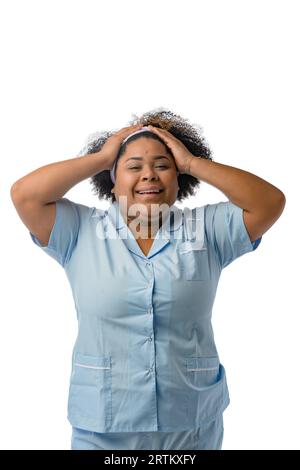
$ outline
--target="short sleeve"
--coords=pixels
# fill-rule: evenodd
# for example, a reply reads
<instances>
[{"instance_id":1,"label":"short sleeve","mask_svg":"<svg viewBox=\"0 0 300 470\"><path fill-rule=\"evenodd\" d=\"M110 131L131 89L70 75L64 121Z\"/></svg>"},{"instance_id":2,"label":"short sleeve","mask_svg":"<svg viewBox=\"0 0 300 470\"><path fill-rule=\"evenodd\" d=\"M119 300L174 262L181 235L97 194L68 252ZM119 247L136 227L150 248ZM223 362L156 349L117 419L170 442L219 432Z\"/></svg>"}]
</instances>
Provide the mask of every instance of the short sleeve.
<instances>
[{"instance_id":1,"label":"short sleeve","mask_svg":"<svg viewBox=\"0 0 300 470\"><path fill-rule=\"evenodd\" d=\"M51 257L55 259L63 268L70 258L76 245L80 228L84 221L86 216L88 216L92 208L81 204L78 204L66 198L62 198L56 201L56 215L54 223L47 246L42 246L38 239L29 231L31 238L35 244Z\"/></svg>"},{"instance_id":2,"label":"short sleeve","mask_svg":"<svg viewBox=\"0 0 300 470\"><path fill-rule=\"evenodd\" d=\"M252 242L251 241L244 222L243 215L243 209L229 201L225 201L205 206L205 225L208 241L216 252L221 268L224 268L237 258L247 253L255 250L261 242L262 237Z\"/></svg>"}]
</instances>

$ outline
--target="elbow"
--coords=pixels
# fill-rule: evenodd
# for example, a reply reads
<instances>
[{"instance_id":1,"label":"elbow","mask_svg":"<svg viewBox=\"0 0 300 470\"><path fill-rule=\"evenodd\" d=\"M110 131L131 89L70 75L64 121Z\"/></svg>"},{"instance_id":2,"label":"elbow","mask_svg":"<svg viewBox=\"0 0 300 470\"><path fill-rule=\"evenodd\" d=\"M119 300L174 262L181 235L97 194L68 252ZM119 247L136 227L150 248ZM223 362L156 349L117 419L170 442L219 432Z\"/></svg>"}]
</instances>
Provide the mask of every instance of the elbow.
<instances>
[{"instance_id":1,"label":"elbow","mask_svg":"<svg viewBox=\"0 0 300 470\"><path fill-rule=\"evenodd\" d=\"M18 190L19 188L18 181L14 183L13 184L10 189L10 196L13 202L15 200L16 196L19 191Z\"/></svg>"},{"instance_id":2,"label":"elbow","mask_svg":"<svg viewBox=\"0 0 300 470\"><path fill-rule=\"evenodd\" d=\"M285 196L283 192L279 190L276 190L272 195L268 201L268 202L264 201L258 213L260 213L263 218L265 218L269 219L273 221L277 220L281 215L285 207L286 201L286 200Z\"/></svg>"},{"instance_id":3,"label":"elbow","mask_svg":"<svg viewBox=\"0 0 300 470\"><path fill-rule=\"evenodd\" d=\"M275 192L274 190L270 196L269 202L268 206L269 205L271 209L276 210L276 209L282 212L284 208L286 203L286 199L285 195L282 191L277 188Z\"/></svg>"},{"instance_id":4,"label":"elbow","mask_svg":"<svg viewBox=\"0 0 300 470\"><path fill-rule=\"evenodd\" d=\"M10 189L10 196L13 203L15 204L21 200L22 200L26 197L25 196L24 188L20 180L17 180L17 181L13 183Z\"/></svg>"},{"instance_id":5,"label":"elbow","mask_svg":"<svg viewBox=\"0 0 300 470\"><path fill-rule=\"evenodd\" d=\"M278 189L277 192L278 192L278 196L279 200L281 200L285 202L285 199L286 201L285 195L282 191Z\"/></svg>"},{"instance_id":6,"label":"elbow","mask_svg":"<svg viewBox=\"0 0 300 470\"><path fill-rule=\"evenodd\" d=\"M284 208L286 203L286 199L285 194L281 191L280 191L278 204L280 209L281 209L281 213L282 212Z\"/></svg>"},{"instance_id":7,"label":"elbow","mask_svg":"<svg viewBox=\"0 0 300 470\"><path fill-rule=\"evenodd\" d=\"M271 213L278 218L280 217L285 207L286 202L286 198L283 192L279 191L279 193L270 208L270 213Z\"/></svg>"}]
</instances>

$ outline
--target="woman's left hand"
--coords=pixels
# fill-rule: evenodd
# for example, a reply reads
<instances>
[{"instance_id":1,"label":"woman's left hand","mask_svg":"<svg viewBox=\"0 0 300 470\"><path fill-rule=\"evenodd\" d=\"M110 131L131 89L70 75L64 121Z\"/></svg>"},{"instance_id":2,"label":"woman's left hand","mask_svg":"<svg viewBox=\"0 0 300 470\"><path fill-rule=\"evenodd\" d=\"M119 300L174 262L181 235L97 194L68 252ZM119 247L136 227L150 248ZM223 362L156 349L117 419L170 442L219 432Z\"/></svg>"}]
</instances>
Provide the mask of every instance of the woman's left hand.
<instances>
[{"instance_id":1,"label":"woman's left hand","mask_svg":"<svg viewBox=\"0 0 300 470\"><path fill-rule=\"evenodd\" d=\"M190 166L190 162L194 156L185 146L183 143L169 132L167 130L148 125L149 130L154 133L158 135L165 143L170 150L174 157L176 166L177 166L179 173L183 174L187 172Z\"/></svg>"}]
</instances>

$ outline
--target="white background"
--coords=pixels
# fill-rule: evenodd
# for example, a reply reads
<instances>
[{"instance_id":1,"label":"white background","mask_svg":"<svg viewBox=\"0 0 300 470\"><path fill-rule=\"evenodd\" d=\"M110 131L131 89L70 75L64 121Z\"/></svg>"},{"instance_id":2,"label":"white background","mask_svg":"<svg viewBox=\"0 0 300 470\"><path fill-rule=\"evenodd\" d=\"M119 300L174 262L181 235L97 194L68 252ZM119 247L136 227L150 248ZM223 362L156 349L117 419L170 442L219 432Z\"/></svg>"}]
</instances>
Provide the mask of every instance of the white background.
<instances>
[{"instance_id":1,"label":"white background","mask_svg":"<svg viewBox=\"0 0 300 470\"><path fill-rule=\"evenodd\" d=\"M299 1L273 1L138 1L11 1L1 2L0 19L1 69L1 202L2 224L1 236L0 357L1 362L0 449L69 449L71 432L66 413L72 347L77 333L76 315L70 288L63 269L32 242L28 231L19 218L10 198L10 186L20 177L46 164L75 157L80 150L88 134L101 130L117 130L128 125L133 117L158 107L164 107L201 126L215 161L250 171L281 189L286 196L286 206L281 218L265 233L258 249L239 258L222 272L213 311L215 338L221 361L226 367L231 403L224 414L225 431L222 449L300 449L299 408L300 387L299 378L299 206L299 94ZM203 182L197 196L176 205L189 207L228 200L224 193ZM108 207L108 201L100 201L92 194L89 180L85 180L65 194L73 201L103 208Z\"/></svg>"}]
</instances>

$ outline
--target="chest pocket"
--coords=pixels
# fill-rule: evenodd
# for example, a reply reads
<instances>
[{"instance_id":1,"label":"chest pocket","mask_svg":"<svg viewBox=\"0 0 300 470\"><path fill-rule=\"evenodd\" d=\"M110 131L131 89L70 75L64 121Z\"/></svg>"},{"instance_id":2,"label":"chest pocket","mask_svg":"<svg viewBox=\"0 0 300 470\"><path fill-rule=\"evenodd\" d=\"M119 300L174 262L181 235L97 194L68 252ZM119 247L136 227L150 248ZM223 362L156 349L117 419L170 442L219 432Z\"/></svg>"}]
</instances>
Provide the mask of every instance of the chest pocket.
<instances>
[{"instance_id":1,"label":"chest pocket","mask_svg":"<svg viewBox=\"0 0 300 470\"><path fill-rule=\"evenodd\" d=\"M196 281L201 281L210 280L210 268L207 249L205 242L204 206L196 209L197 211L195 215L190 214L191 209L187 208L184 209L183 241L179 243L179 264L182 275L185 280Z\"/></svg>"}]
</instances>

